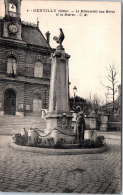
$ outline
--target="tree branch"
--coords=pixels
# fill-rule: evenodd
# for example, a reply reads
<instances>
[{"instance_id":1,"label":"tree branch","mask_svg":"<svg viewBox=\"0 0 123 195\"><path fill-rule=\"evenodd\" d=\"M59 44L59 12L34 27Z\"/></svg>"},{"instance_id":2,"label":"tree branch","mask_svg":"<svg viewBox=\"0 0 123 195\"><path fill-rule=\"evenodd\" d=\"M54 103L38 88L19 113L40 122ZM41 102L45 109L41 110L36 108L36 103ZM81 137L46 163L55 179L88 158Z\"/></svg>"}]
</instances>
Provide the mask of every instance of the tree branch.
<instances>
[{"instance_id":1,"label":"tree branch","mask_svg":"<svg viewBox=\"0 0 123 195\"><path fill-rule=\"evenodd\" d=\"M112 81L107 75L106 77L111 83Z\"/></svg>"},{"instance_id":2,"label":"tree branch","mask_svg":"<svg viewBox=\"0 0 123 195\"><path fill-rule=\"evenodd\" d=\"M109 86L104 85L101 81L99 82L105 87L109 89L113 90L113 88Z\"/></svg>"}]
</instances>

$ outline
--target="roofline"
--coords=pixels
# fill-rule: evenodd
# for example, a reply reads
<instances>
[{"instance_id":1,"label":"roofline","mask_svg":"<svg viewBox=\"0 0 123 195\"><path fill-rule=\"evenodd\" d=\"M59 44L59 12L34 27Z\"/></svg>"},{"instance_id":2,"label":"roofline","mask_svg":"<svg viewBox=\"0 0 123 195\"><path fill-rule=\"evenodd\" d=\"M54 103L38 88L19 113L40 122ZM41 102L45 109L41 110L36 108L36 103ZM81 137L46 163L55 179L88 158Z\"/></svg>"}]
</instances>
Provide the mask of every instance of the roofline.
<instances>
[{"instance_id":1,"label":"roofline","mask_svg":"<svg viewBox=\"0 0 123 195\"><path fill-rule=\"evenodd\" d=\"M21 21L22 25L29 26L38 30L41 34L44 39L50 48L52 49L50 45L47 41L43 34L36 24L35 23L31 23L23 21Z\"/></svg>"},{"instance_id":2,"label":"roofline","mask_svg":"<svg viewBox=\"0 0 123 195\"><path fill-rule=\"evenodd\" d=\"M49 47L49 49L53 50L52 49L50 45L47 41L46 39L39 28L38 29L37 24L24 21L21 21L21 24L27 26L37 29L41 34L44 39ZM4 19L4 17L0 16L0 20L3 21ZM42 47L44 46L35 45L37 48L37 46ZM47 48L48 50L48 47L44 47ZM24 41L22 41L23 42L24 44ZM2 38L1 36L0 38ZM3 38L5 38L4 36ZM27 42L25 42L25 43L26 43ZM30 43L30 45L31 45L31 44Z\"/></svg>"},{"instance_id":3,"label":"roofline","mask_svg":"<svg viewBox=\"0 0 123 195\"><path fill-rule=\"evenodd\" d=\"M22 26L23 25L30 26L36 28L37 28L37 24L24 21L21 21Z\"/></svg>"},{"instance_id":4,"label":"roofline","mask_svg":"<svg viewBox=\"0 0 123 195\"><path fill-rule=\"evenodd\" d=\"M5 45L9 45L10 47L14 47L18 48L16 47L20 48L18 47L23 48L26 50L31 50L31 51L33 50L37 52L45 53L49 54L53 52L53 49L50 47L51 48L42 46L30 44L26 42L18 40L14 39L16 40L5 38L7 37L0 37L0 44L3 45L1 44Z\"/></svg>"}]
</instances>

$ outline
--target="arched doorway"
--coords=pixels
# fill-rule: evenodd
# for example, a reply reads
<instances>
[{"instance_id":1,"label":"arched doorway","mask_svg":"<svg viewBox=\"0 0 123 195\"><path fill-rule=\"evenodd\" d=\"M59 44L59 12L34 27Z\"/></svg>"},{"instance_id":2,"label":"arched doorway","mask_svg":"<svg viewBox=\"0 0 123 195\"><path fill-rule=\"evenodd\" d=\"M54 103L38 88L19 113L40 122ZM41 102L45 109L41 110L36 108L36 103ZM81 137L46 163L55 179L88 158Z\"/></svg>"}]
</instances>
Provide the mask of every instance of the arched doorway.
<instances>
[{"instance_id":1,"label":"arched doorway","mask_svg":"<svg viewBox=\"0 0 123 195\"><path fill-rule=\"evenodd\" d=\"M15 90L9 89L7 90L6 91L4 97L4 114L11 115L15 115L16 111L16 93L13 91Z\"/></svg>"}]
</instances>

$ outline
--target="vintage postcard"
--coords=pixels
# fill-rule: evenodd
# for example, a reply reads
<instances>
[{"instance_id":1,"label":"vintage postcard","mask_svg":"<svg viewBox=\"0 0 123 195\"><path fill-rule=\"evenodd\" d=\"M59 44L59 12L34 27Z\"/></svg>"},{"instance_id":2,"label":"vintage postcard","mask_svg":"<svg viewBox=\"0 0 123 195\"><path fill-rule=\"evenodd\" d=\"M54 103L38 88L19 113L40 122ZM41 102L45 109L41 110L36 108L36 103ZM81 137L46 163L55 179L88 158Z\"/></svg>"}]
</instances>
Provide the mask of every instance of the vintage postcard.
<instances>
[{"instance_id":1,"label":"vintage postcard","mask_svg":"<svg viewBox=\"0 0 123 195\"><path fill-rule=\"evenodd\" d=\"M0 192L7 192L52 193L99 194L121 194L121 2L102 1L50 1L28 0L0 0L0 151L1 155L0 162Z\"/></svg>"}]
</instances>

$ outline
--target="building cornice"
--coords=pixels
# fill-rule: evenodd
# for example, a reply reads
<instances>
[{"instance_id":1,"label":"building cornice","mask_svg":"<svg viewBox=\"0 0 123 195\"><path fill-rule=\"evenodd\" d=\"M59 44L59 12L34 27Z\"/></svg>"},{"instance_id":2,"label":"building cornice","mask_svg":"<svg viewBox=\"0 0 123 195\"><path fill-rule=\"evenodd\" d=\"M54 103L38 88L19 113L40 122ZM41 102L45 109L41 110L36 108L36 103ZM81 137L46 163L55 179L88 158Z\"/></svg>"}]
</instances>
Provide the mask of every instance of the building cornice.
<instances>
[{"instance_id":1,"label":"building cornice","mask_svg":"<svg viewBox=\"0 0 123 195\"><path fill-rule=\"evenodd\" d=\"M2 75L1 73L0 77L0 81L13 81L18 83L22 83L26 84L24 83L33 84L46 85L50 85L50 79L46 78L37 78L39 79L32 77L34 78L29 78L22 76L18 76L14 78L13 77L9 77L5 75Z\"/></svg>"},{"instance_id":2,"label":"building cornice","mask_svg":"<svg viewBox=\"0 0 123 195\"><path fill-rule=\"evenodd\" d=\"M25 49L27 51L32 51L38 53L42 53L48 55L52 53L53 51L53 49L41 46L33 45L26 43L27 42L11 39L9 39L5 37L4 38L0 37L0 45L5 47L9 47L19 49L19 48L21 49Z\"/></svg>"}]
</instances>

